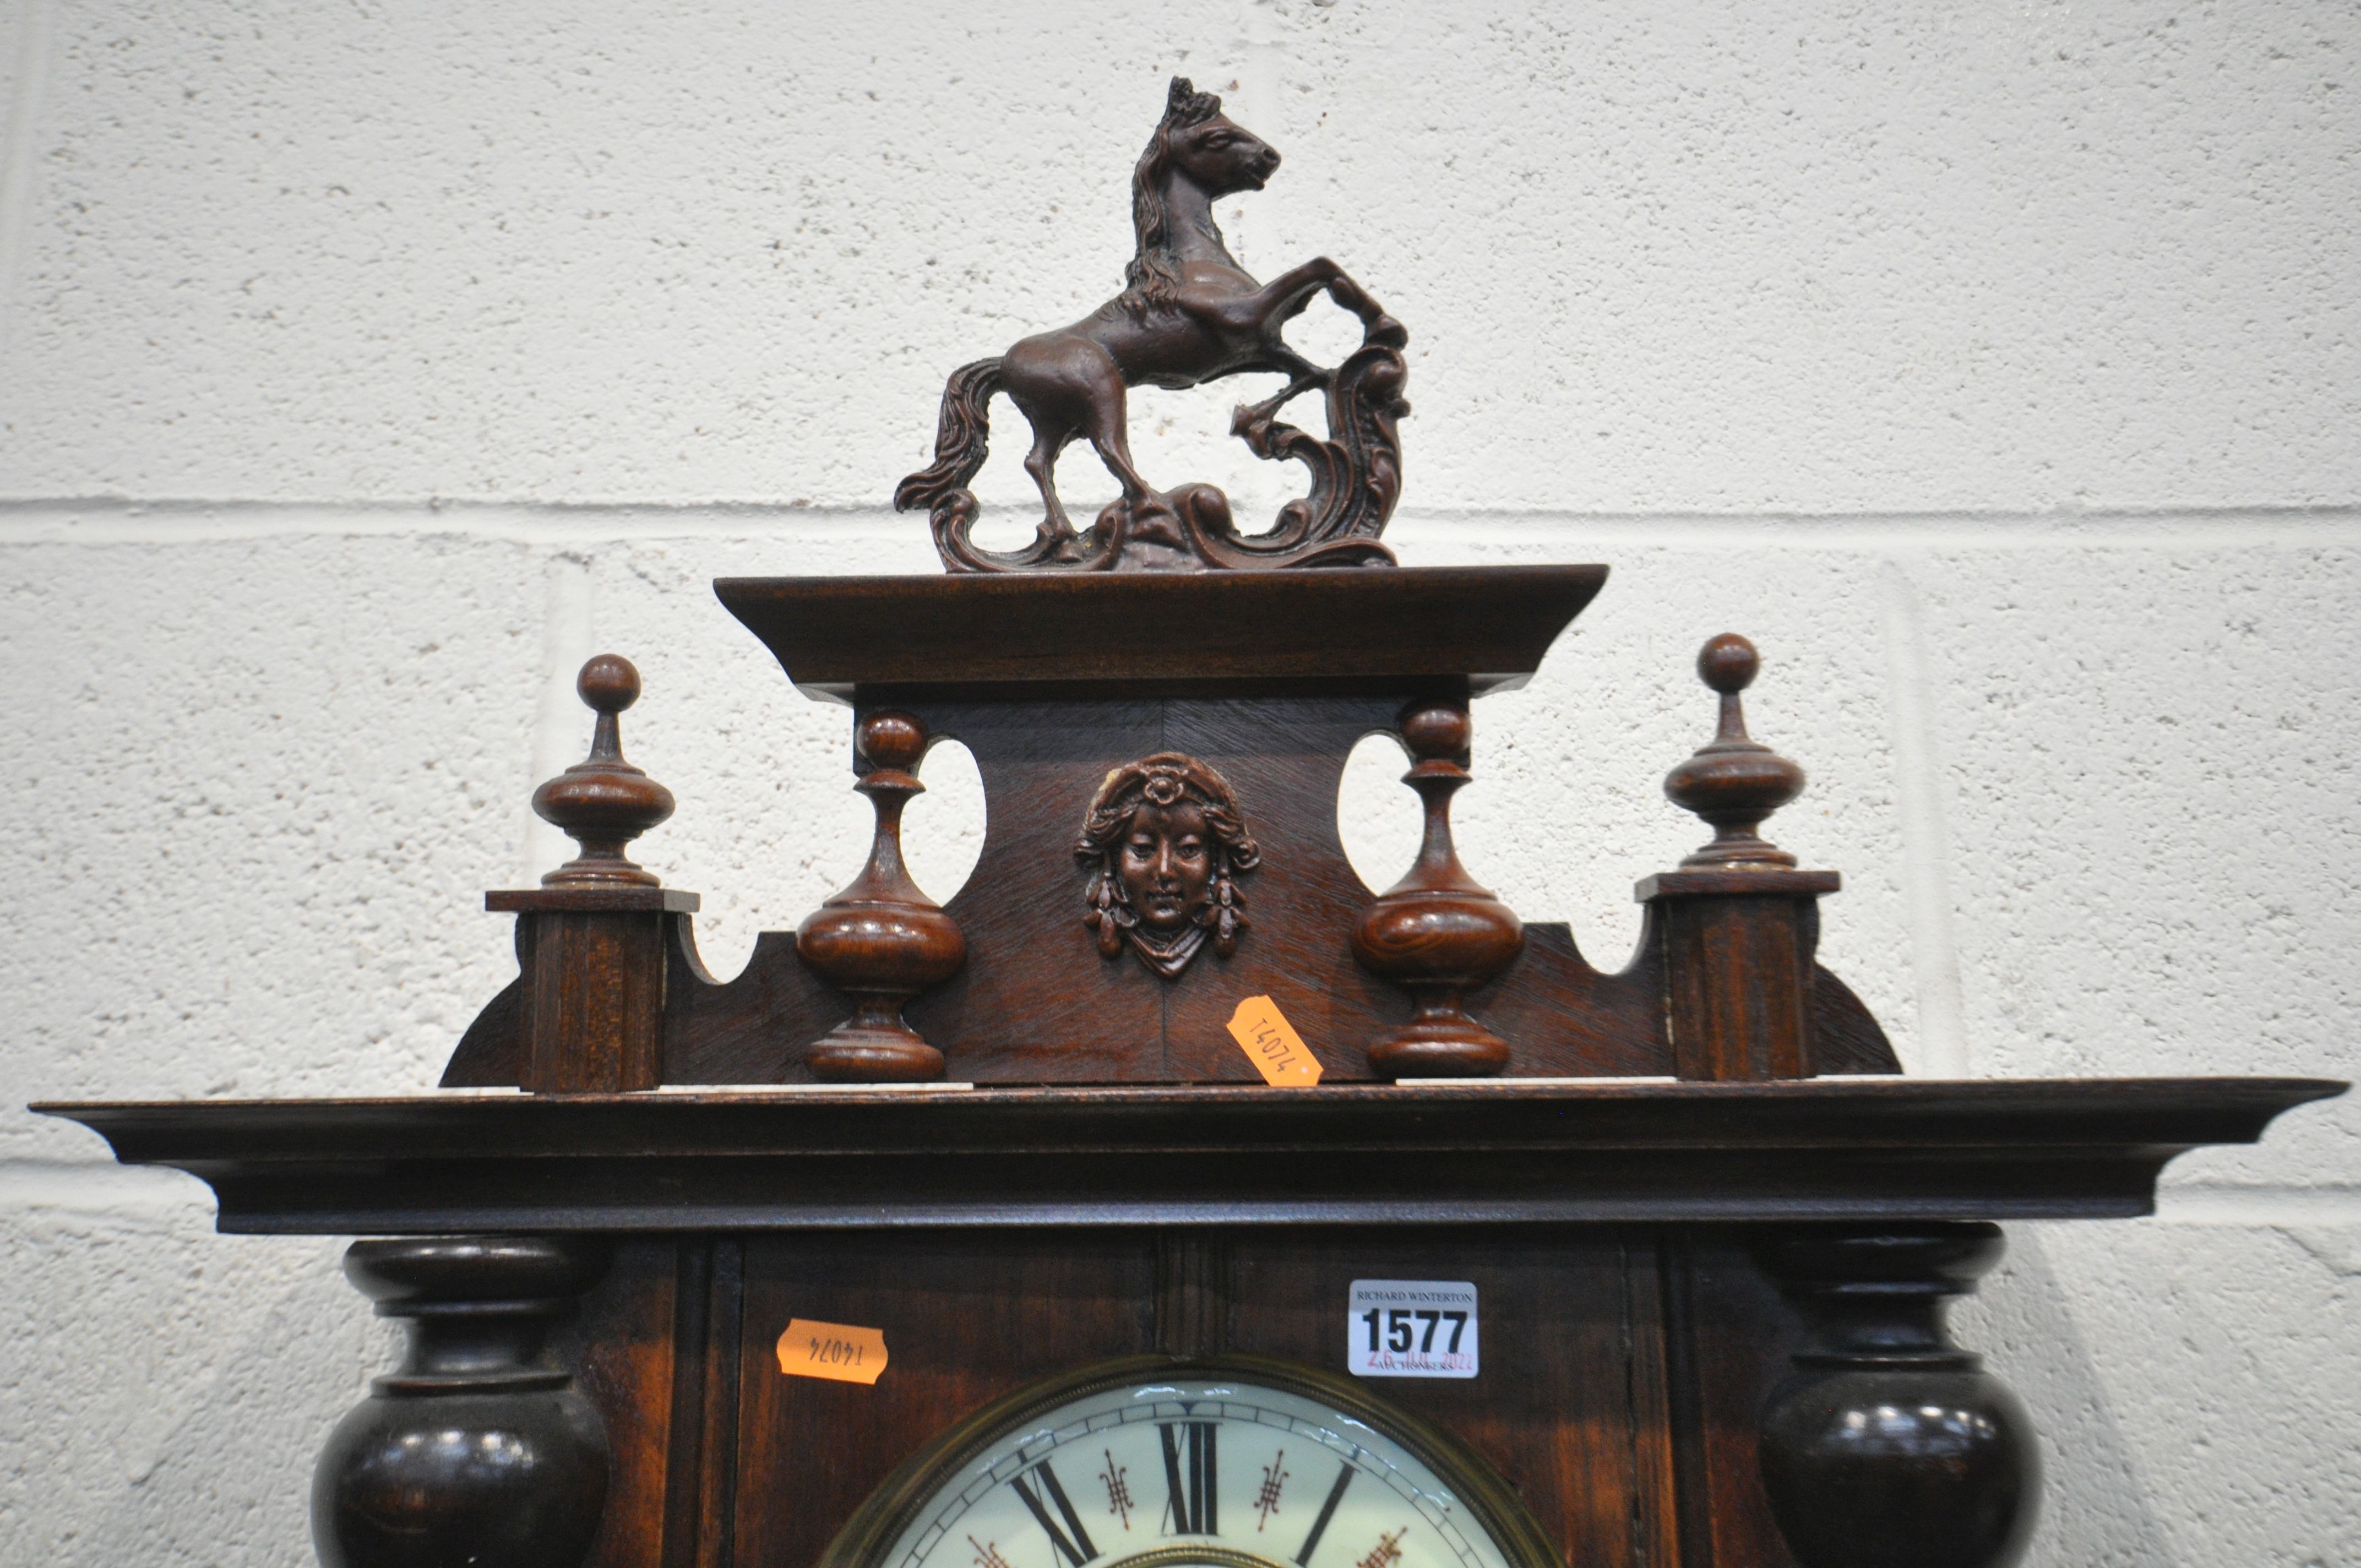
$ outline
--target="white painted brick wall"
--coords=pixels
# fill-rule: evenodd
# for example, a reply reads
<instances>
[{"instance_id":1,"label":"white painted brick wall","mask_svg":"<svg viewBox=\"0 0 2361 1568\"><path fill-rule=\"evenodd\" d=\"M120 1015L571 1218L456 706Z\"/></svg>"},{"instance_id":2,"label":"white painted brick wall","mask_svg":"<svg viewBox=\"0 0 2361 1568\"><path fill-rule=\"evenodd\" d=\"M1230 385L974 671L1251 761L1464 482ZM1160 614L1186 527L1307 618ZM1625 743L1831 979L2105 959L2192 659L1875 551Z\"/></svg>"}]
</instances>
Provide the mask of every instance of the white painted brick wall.
<instances>
[{"instance_id":1,"label":"white painted brick wall","mask_svg":"<svg viewBox=\"0 0 2361 1568\"><path fill-rule=\"evenodd\" d=\"M1565 917L1602 960L1637 929L1627 887L1698 836L1655 792L1708 718L1686 663L1703 635L1737 627L1765 648L1756 727L1815 775L1776 836L1848 877L1826 945L1921 1072L2351 1072L2361 913L2361 11L2326 4L1602 4L636 5L8 0L0 12L0 635L17 691L5 757L19 890L1 955L0 1108L40 1097L419 1089L509 968L506 927L475 902L554 860L525 795L582 744L573 665L611 645L647 674L626 744L683 802L645 858L707 898L706 950L727 972L762 927L791 925L858 862L862 808L844 788L842 713L800 700L706 590L717 574L935 569L921 525L881 503L926 451L943 373L1103 299L1129 247L1124 182L1170 70L1191 72L1289 156L1273 187L1223 212L1249 266L1343 258L1413 332L1405 560L1609 560L1617 576L1531 689L1482 706L1467 859L1531 918ZM2050 1474L2042 1568L2361 1564L2361 1106L2297 1112L2262 1148L2182 1160L2156 1222L2013 1228L2012 1261L1960 1320L2037 1411ZM389 1349L321 1242L215 1238L195 1182L109 1167L92 1135L0 1109L0 1565L301 1564L312 1451ZM1224 439L1228 389L1135 403L1150 476L1211 477L1267 507L1280 490ZM911 816L920 878L947 896L973 854L974 787L950 766ZM1387 872L1406 855L1407 802L1373 752L1346 789L1356 850ZM1535 844L1517 826L1539 802L1570 806ZM1013 504L1023 480L1004 451L984 488ZM1074 494L1112 489L1074 456Z\"/></svg>"}]
</instances>

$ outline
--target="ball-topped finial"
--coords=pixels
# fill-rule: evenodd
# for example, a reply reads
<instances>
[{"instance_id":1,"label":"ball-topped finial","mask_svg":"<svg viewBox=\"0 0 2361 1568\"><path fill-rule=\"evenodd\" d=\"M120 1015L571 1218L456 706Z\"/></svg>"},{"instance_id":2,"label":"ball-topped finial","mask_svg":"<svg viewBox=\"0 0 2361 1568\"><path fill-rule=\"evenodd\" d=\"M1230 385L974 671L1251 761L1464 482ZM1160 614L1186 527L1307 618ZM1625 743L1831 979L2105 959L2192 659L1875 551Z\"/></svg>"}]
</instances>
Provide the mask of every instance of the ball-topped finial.
<instances>
[{"instance_id":1,"label":"ball-topped finial","mask_svg":"<svg viewBox=\"0 0 2361 1568\"><path fill-rule=\"evenodd\" d=\"M1719 694L1735 695L1751 685L1759 672L1760 657L1753 644L1740 634L1725 632L1706 641L1697 657L1697 667L1700 681Z\"/></svg>"},{"instance_id":2,"label":"ball-topped finial","mask_svg":"<svg viewBox=\"0 0 2361 1568\"><path fill-rule=\"evenodd\" d=\"M1473 727L1464 701L1420 697L1399 710L1395 729L1414 762L1402 779L1421 797L1425 827L1418 858L1402 878L1367 906L1347 934L1352 949L1362 966L1410 991L1415 1007L1411 1021L1381 1033L1367 1047L1367 1060L1376 1075L1387 1079L1484 1076L1499 1073L1511 1058L1510 1046L1470 1014L1466 998L1506 971L1524 947L1523 927L1513 910L1474 880L1457 858L1450 817L1450 800L1472 778L1467 769Z\"/></svg>"},{"instance_id":3,"label":"ball-topped finial","mask_svg":"<svg viewBox=\"0 0 2361 1568\"><path fill-rule=\"evenodd\" d=\"M619 714L631 707L641 695L642 683L639 672L630 661L618 654L605 653L592 658L582 666L577 680L577 694L585 704L601 715Z\"/></svg>"},{"instance_id":4,"label":"ball-topped finial","mask_svg":"<svg viewBox=\"0 0 2361 1568\"><path fill-rule=\"evenodd\" d=\"M875 768L907 773L914 769L925 755L928 739L923 725L911 714L888 709L863 716L856 731L855 745L859 756Z\"/></svg>"},{"instance_id":5,"label":"ball-topped finial","mask_svg":"<svg viewBox=\"0 0 2361 1568\"><path fill-rule=\"evenodd\" d=\"M1402 710L1399 719L1400 733L1407 750L1416 762L1454 762L1468 755L1472 739L1472 720L1464 707L1443 702L1412 702Z\"/></svg>"},{"instance_id":6,"label":"ball-topped finial","mask_svg":"<svg viewBox=\"0 0 2361 1568\"><path fill-rule=\"evenodd\" d=\"M1682 861L1685 867L1741 870L1793 868L1796 858L1761 838L1758 828L1766 817L1802 792L1806 777L1800 766L1748 738L1740 693L1752 684L1760 668L1759 653L1747 638L1726 632L1708 641L1697 654L1697 668L1701 681L1720 695L1716 738L1665 776L1666 796L1716 827L1715 839Z\"/></svg>"},{"instance_id":7,"label":"ball-topped finial","mask_svg":"<svg viewBox=\"0 0 2361 1568\"><path fill-rule=\"evenodd\" d=\"M577 695L598 714L588 757L537 788L532 801L536 813L577 839L581 849L577 858L542 878L550 886L659 885L659 878L628 860L622 850L631 839L668 818L675 808L673 795L620 755L618 715L638 699L642 678L631 661L610 653L596 656L583 665L577 681Z\"/></svg>"},{"instance_id":8,"label":"ball-topped finial","mask_svg":"<svg viewBox=\"0 0 2361 1568\"><path fill-rule=\"evenodd\" d=\"M924 757L930 739L922 720L908 712L888 709L862 714L855 726L854 749L870 769L855 786L874 807L874 826L870 858L856 879L799 924L796 940L797 955L815 974L853 999L853 1014L804 1049L805 1065L817 1080L828 1082L917 1081L941 1077L945 1058L909 1025L901 1010L917 995L950 979L965 961L966 940L957 923L924 894L909 876L901 848L901 819L906 802L925 787L911 771Z\"/></svg>"}]
</instances>

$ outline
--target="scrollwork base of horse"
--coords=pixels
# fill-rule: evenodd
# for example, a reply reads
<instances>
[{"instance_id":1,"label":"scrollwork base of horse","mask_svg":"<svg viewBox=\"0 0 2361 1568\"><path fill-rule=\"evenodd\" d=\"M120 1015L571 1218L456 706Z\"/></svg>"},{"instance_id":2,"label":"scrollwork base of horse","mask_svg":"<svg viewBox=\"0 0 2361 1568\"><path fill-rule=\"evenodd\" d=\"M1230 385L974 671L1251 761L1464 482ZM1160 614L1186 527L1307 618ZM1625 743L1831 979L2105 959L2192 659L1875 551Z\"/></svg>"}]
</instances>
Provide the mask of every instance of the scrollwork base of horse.
<instances>
[{"instance_id":1,"label":"scrollwork base of horse","mask_svg":"<svg viewBox=\"0 0 2361 1568\"><path fill-rule=\"evenodd\" d=\"M1000 356L966 365L951 374L943 397L934 463L896 487L896 508L928 510L937 547L950 571L1156 570L1390 565L1394 556L1378 540L1400 493L1398 420L1407 413L1405 331L1335 262L1320 257L1260 285L1230 255L1211 214L1213 200L1264 185L1281 159L1273 148L1222 115L1220 98L1175 77L1165 113L1134 173L1133 205L1137 244L1123 291L1077 324L1023 339ZM1302 461L1312 477L1310 494L1286 505L1267 532L1240 535L1223 491L1203 482L1159 492L1137 473L1127 444L1126 390L1142 384L1178 389L1252 371L1284 374L1290 381L1268 400L1235 410L1232 428L1258 457ZM972 540L979 502L967 486L986 460L990 399L1005 391L1028 419L1035 438L1025 466L1041 492L1045 512L1032 543L1016 551L988 551ZM1363 345L1334 369L1312 365L1283 342L1281 329L1323 292L1362 321ZM1123 488L1085 533L1074 530L1056 492L1058 455L1078 435L1087 439ZM1277 419L1290 400L1316 387L1324 390L1329 434L1324 440Z\"/></svg>"}]
</instances>

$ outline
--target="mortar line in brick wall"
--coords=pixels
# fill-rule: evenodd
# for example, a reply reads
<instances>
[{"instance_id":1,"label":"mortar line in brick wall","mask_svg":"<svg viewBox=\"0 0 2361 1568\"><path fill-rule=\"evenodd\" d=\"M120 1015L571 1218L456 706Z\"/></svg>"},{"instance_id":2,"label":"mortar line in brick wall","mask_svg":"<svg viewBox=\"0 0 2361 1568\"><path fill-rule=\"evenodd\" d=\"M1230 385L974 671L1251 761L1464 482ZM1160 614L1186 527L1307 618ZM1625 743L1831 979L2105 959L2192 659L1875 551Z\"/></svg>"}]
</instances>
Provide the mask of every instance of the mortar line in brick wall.
<instances>
[{"instance_id":1,"label":"mortar line in brick wall","mask_svg":"<svg viewBox=\"0 0 2361 1568\"><path fill-rule=\"evenodd\" d=\"M1981 512L1805 513L1618 515L1402 509L1388 542L1415 546L1430 529L1455 543L1529 557L1537 550L1587 549L1600 555L1646 549L1720 552L1764 547L1849 553L1882 553L1900 547L1927 551L2361 548L2361 507L2258 507L2071 512Z\"/></svg>"},{"instance_id":2,"label":"mortar line in brick wall","mask_svg":"<svg viewBox=\"0 0 2361 1568\"><path fill-rule=\"evenodd\" d=\"M884 507L825 509L746 505L610 505L402 502L222 501L150 502L72 499L0 501L0 544L141 544L316 537L446 538L564 548L669 538L833 538L875 542L882 527L907 530L913 522ZM922 521L912 541L932 557Z\"/></svg>"},{"instance_id":3,"label":"mortar line in brick wall","mask_svg":"<svg viewBox=\"0 0 2361 1568\"><path fill-rule=\"evenodd\" d=\"M63 1211L80 1214L108 1214L148 1220L199 1209L209 1214L214 1204L210 1191L196 1179L179 1172L151 1168L125 1167L107 1162L0 1157L0 1212L22 1212L43 1210Z\"/></svg>"},{"instance_id":4,"label":"mortar line in brick wall","mask_svg":"<svg viewBox=\"0 0 2361 1568\"><path fill-rule=\"evenodd\" d=\"M1405 508L1389 538L1411 554L1441 547L1464 554L1594 548L1598 554L1635 549L1711 550L1758 547L1883 553L1890 550L2361 548L2361 506L2257 506L2062 512L1983 512L1621 514ZM287 536L436 536L558 545L693 538L906 539L924 550L924 524L883 506L794 506L748 502L611 502L139 500L99 497L0 499L0 544L201 543Z\"/></svg>"},{"instance_id":5,"label":"mortar line in brick wall","mask_svg":"<svg viewBox=\"0 0 2361 1568\"><path fill-rule=\"evenodd\" d=\"M2336 1184L2308 1186L2202 1181L2162 1186L2158 1189L2157 1218L2163 1223L2187 1224L2342 1227L2361 1225L2361 1186Z\"/></svg>"},{"instance_id":6,"label":"mortar line in brick wall","mask_svg":"<svg viewBox=\"0 0 2361 1568\"><path fill-rule=\"evenodd\" d=\"M36 149L41 110L46 93L53 0L24 0L16 28L14 86L4 129L0 129L0 362L4 364L14 343L22 265L33 211L33 192L38 169Z\"/></svg>"}]
</instances>

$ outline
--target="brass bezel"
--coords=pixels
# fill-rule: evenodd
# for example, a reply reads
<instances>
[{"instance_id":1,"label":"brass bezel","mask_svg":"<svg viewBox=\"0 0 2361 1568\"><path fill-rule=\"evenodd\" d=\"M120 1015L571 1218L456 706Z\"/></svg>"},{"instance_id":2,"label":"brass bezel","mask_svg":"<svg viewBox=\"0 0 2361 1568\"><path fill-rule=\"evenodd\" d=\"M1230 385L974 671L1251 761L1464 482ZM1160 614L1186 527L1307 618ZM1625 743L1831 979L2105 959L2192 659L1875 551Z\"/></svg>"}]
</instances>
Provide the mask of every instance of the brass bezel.
<instances>
[{"instance_id":1,"label":"brass bezel","mask_svg":"<svg viewBox=\"0 0 2361 1568\"><path fill-rule=\"evenodd\" d=\"M1162 1377L1233 1377L1319 1401L1365 1424L1400 1444L1442 1479L1511 1568L1564 1568L1559 1553L1509 1484L1489 1463L1444 1427L1389 1402L1344 1375L1292 1362L1238 1354L1189 1359L1152 1354L1097 1362L1037 1380L974 1410L921 1446L889 1475L854 1513L817 1561L814 1568L882 1568L882 1559L917 1519L923 1505L994 1442L1049 1408L1128 1384Z\"/></svg>"}]
</instances>

